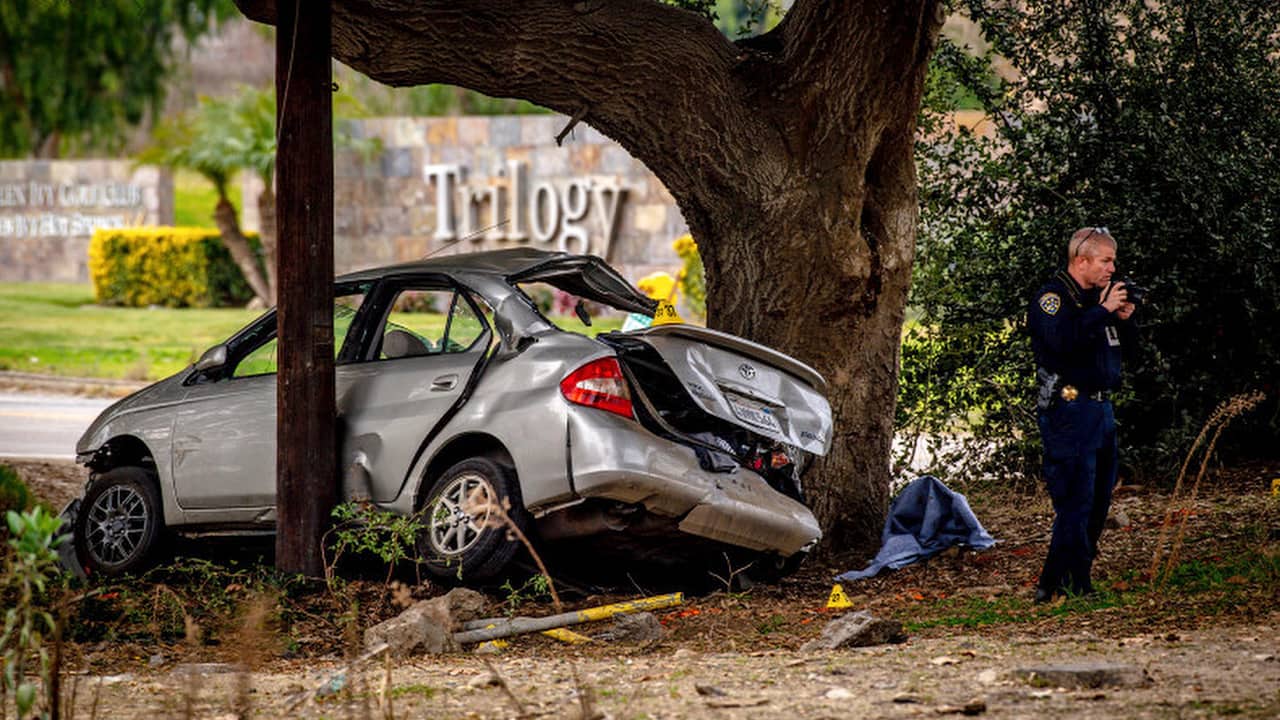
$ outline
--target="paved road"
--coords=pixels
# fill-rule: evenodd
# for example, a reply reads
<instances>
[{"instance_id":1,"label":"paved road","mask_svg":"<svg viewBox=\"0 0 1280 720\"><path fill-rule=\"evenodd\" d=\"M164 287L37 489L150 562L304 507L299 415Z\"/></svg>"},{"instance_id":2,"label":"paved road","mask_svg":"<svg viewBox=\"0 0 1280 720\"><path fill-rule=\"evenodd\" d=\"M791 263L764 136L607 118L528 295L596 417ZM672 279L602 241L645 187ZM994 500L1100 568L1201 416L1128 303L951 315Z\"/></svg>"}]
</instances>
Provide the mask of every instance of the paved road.
<instances>
[{"instance_id":1,"label":"paved road","mask_svg":"<svg viewBox=\"0 0 1280 720\"><path fill-rule=\"evenodd\" d=\"M0 458L33 458L74 459L75 445L80 436L92 421L113 400L41 394L18 394L0 393Z\"/></svg>"}]
</instances>

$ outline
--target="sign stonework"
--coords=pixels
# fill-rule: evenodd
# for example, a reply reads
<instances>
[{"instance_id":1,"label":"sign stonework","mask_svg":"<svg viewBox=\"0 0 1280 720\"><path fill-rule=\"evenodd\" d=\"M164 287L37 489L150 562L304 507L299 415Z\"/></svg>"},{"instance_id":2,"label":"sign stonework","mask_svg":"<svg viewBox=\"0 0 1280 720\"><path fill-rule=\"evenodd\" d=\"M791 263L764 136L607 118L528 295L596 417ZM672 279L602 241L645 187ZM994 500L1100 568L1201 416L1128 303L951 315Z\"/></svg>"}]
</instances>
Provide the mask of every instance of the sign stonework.
<instances>
[{"instance_id":1,"label":"sign stonework","mask_svg":"<svg viewBox=\"0 0 1280 720\"><path fill-rule=\"evenodd\" d=\"M617 144L581 122L559 147L554 138L570 120L562 115L493 116L489 117L373 118L348 122L352 136L380 141L381 150L371 158L349 150L335 154L335 266L339 273L427 256L522 246L590 253L605 257L633 280L655 270L677 271L681 263L670 244L688 230L673 198L649 170ZM258 228L256 204L246 200L244 226ZM256 198L261 186L247 177L244 198Z\"/></svg>"},{"instance_id":2,"label":"sign stonework","mask_svg":"<svg viewBox=\"0 0 1280 720\"><path fill-rule=\"evenodd\" d=\"M96 228L173 223L172 179L168 172L154 167L136 167L128 160L67 160L63 161L0 161L0 281L27 280L82 282L88 281L87 254L89 239Z\"/></svg>"}]
</instances>

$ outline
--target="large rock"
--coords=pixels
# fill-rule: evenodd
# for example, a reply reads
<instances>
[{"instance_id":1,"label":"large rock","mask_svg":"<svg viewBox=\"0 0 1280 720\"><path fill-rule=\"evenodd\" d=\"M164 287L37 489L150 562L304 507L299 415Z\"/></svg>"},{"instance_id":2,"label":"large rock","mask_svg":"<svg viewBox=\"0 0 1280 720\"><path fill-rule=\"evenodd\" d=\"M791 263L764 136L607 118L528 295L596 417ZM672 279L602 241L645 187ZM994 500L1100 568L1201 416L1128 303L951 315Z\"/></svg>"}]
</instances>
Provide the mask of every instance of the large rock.
<instances>
[{"instance_id":1,"label":"large rock","mask_svg":"<svg viewBox=\"0 0 1280 720\"><path fill-rule=\"evenodd\" d=\"M417 602L399 615L365 630L364 643L366 652L385 642L389 647L389 651L393 656L402 657L414 654L437 654L460 649L451 637L463 622L481 617L486 603L485 596L475 591L463 588L456 588L441 596Z\"/></svg>"},{"instance_id":2,"label":"large rock","mask_svg":"<svg viewBox=\"0 0 1280 720\"><path fill-rule=\"evenodd\" d=\"M819 638L809 642L802 647L803 651L856 647L906 642L907 637L900 622L877 618L863 609L834 619L827 624Z\"/></svg>"},{"instance_id":3,"label":"large rock","mask_svg":"<svg viewBox=\"0 0 1280 720\"><path fill-rule=\"evenodd\" d=\"M1014 675L1025 679L1031 684L1042 687L1082 688L1093 689L1109 687L1139 687L1151 684L1152 680L1145 670L1137 666L1111 663L1069 663L1019 668L1014 671Z\"/></svg>"},{"instance_id":4,"label":"large rock","mask_svg":"<svg viewBox=\"0 0 1280 720\"><path fill-rule=\"evenodd\" d=\"M601 640L616 642L646 643L655 641L661 638L663 631L660 621L653 613L647 612L624 615L616 620L612 628L598 636Z\"/></svg>"}]
</instances>

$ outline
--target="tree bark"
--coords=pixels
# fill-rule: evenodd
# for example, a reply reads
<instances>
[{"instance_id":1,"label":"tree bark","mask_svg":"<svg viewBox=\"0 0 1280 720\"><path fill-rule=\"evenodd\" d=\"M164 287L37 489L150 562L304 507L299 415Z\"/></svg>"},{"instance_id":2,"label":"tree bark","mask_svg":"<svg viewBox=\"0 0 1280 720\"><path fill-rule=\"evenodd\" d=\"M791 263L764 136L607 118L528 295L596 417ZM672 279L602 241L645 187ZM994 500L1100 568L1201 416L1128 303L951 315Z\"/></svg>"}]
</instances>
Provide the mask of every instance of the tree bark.
<instances>
[{"instance_id":1,"label":"tree bark","mask_svg":"<svg viewBox=\"0 0 1280 720\"><path fill-rule=\"evenodd\" d=\"M274 305L256 256L239 226L235 208L226 196L221 196L214 211L214 220L224 243L236 265L241 271L254 294L268 306Z\"/></svg>"},{"instance_id":2,"label":"tree bark","mask_svg":"<svg viewBox=\"0 0 1280 720\"><path fill-rule=\"evenodd\" d=\"M809 363L829 378L835 423L831 453L809 478L807 489L831 549L866 550L877 546L887 500L900 336L913 256L917 211L912 150L916 119L928 63L943 17L939 0L797 0L779 26L759 37L730 43L704 17L650 0L334 0L334 57L391 86L449 82L495 96L523 98L571 116L579 115L645 163L674 195L699 246L707 271L709 324L780 349ZM271 0L236 0L248 17L269 23L275 14Z\"/></svg>"},{"instance_id":3,"label":"tree bark","mask_svg":"<svg viewBox=\"0 0 1280 720\"><path fill-rule=\"evenodd\" d=\"M259 195L257 200L259 212L260 228L260 239L262 246L265 266L267 271L266 282L269 296L268 305L272 305L276 303L279 292L277 262L278 245L277 240L276 207L276 198L272 188L272 178L264 178L264 189Z\"/></svg>"}]
</instances>

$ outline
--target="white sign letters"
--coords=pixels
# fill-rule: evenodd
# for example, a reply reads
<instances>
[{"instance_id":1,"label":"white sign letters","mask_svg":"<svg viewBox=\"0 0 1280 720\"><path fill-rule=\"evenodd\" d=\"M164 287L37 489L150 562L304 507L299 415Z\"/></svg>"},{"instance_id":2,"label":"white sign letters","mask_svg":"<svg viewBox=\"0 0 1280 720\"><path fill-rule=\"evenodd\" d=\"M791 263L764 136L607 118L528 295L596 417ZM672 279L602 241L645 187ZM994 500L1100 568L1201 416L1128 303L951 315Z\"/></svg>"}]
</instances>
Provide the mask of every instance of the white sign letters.
<instances>
[{"instance_id":1,"label":"white sign letters","mask_svg":"<svg viewBox=\"0 0 1280 720\"><path fill-rule=\"evenodd\" d=\"M432 238L437 242L480 241L554 243L557 250L598 255L607 259L616 232L622 197L626 190L616 180L576 179L556 184L543 180L529 187L527 163L509 159L497 174L508 181L477 187L465 184L465 168L455 164L426 164L423 169L424 179L435 186L436 228ZM594 220L595 235L588 232L588 216ZM482 223L479 214L484 205L489 210Z\"/></svg>"}]
</instances>

